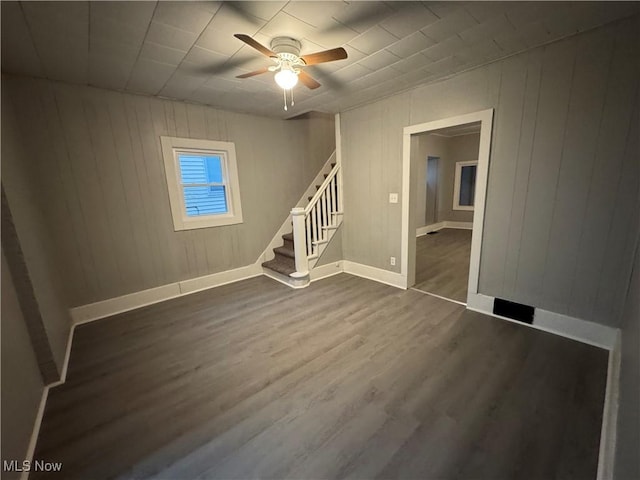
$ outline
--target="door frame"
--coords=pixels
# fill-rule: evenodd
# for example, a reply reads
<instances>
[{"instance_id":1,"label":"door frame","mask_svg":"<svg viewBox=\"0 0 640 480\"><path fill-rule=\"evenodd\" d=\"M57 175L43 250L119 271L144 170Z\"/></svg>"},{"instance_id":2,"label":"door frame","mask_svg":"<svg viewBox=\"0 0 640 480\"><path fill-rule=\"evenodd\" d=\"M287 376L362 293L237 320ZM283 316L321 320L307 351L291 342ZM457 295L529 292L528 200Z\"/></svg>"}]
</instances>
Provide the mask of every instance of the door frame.
<instances>
[{"instance_id":1,"label":"door frame","mask_svg":"<svg viewBox=\"0 0 640 480\"><path fill-rule=\"evenodd\" d=\"M454 126L471 123L480 122L480 138L474 207L474 211L467 299L470 295L478 293L478 288L485 208L494 108L405 127L403 131L402 184L402 227L401 272L405 289L415 285L416 242L415 203L415 187L412 181L412 172L411 157L411 136L417 134Z\"/></svg>"}]
</instances>

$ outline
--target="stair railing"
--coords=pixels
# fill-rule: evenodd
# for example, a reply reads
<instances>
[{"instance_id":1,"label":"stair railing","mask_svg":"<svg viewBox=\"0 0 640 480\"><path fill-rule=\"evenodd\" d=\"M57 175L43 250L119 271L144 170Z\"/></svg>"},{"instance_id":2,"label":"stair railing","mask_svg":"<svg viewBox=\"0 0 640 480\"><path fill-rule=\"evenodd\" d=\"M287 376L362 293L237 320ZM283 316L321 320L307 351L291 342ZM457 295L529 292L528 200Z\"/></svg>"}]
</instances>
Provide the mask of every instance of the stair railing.
<instances>
[{"instance_id":1,"label":"stair railing","mask_svg":"<svg viewBox=\"0 0 640 480\"><path fill-rule=\"evenodd\" d=\"M339 228L339 215L343 213L342 188L342 177L340 164L336 163L306 207L292 209L293 231L293 236L295 252L296 277L306 277L309 272L309 261L319 257L322 244L328 244L330 238L330 231Z\"/></svg>"}]
</instances>

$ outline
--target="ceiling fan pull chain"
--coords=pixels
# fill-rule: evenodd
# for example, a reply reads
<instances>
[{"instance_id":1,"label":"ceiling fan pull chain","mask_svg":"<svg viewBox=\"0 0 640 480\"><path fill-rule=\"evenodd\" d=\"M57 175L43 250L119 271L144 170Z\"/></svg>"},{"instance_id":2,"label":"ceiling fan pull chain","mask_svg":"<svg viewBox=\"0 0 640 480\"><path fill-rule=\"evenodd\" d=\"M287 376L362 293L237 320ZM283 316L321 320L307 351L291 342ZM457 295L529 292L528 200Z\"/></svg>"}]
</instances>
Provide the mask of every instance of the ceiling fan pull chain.
<instances>
[{"instance_id":1,"label":"ceiling fan pull chain","mask_svg":"<svg viewBox=\"0 0 640 480\"><path fill-rule=\"evenodd\" d=\"M295 104L294 97L293 88L290 90L291 94L291 106L294 106Z\"/></svg>"},{"instance_id":2,"label":"ceiling fan pull chain","mask_svg":"<svg viewBox=\"0 0 640 480\"><path fill-rule=\"evenodd\" d=\"M288 110L286 100L286 91L287 90L283 89L284 103L284 110L286 111Z\"/></svg>"}]
</instances>

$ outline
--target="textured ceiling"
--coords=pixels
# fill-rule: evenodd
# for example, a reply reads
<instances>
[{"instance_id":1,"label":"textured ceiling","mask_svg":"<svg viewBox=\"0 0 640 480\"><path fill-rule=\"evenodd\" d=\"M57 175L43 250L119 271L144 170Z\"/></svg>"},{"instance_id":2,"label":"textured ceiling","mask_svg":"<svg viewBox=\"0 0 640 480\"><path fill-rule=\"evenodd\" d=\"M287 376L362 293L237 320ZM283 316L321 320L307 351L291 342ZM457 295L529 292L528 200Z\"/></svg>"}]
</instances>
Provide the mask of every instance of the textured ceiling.
<instances>
[{"instance_id":1,"label":"textured ceiling","mask_svg":"<svg viewBox=\"0 0 640 480\"><path fill-rule=\"evenodd\" d=\"M202 103L225 109L284 118L312 110L335 112L424 83L429 82L640 12L639 2L320 2L277 2L2 2L2 71L6 72ZM302 41L302 54L342 46L348 51L349 59L306 68L308 72L323 86L311 92L301 85L294 88L296 105L287 112L283 111L282 91L275 85L271 73L240 81L234 76L270 65L270 60L233 37L234 33L249 34L267 47L274 36L283 35L294 37Z\"/></svg>"}]
</instances>

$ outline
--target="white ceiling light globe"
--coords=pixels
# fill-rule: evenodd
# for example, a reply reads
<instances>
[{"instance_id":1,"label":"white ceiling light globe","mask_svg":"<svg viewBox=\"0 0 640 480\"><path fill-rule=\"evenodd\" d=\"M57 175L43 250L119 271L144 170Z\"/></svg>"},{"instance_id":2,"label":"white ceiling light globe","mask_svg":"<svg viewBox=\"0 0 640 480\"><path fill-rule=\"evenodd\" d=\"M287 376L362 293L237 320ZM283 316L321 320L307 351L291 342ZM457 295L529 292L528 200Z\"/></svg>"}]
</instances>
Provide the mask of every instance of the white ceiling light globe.
<instances>
[{"instance_id":1,"label":"white ceiling light globe","mask_svg":"<svg viewBox=\"0 0 640 480\"><path fill-rule=\"evenodd\" d=\"M293 88L298 82L298 75L294 71L287 69L283 69L275 74L275 80L278 85L285 90Z\"/></svg>"}]
</instances>

